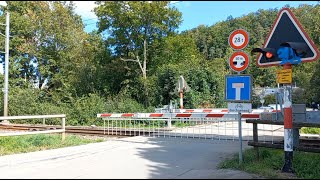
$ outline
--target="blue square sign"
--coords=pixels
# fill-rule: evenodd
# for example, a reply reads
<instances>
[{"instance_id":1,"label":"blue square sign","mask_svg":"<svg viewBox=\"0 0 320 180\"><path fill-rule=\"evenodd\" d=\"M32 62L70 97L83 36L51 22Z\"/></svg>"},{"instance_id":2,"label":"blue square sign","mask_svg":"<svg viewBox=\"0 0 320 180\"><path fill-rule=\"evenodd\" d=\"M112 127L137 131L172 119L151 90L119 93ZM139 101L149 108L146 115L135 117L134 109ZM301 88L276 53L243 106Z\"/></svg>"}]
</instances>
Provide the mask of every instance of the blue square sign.
<instances>
[{"instance_id":1,"label":"blue square sign","mask_svg":"<svg viewBox=\"0 0 320 180\"><path fill-rule=\"evenodd\" d=\"M252 81L252 76L250 75L226 75L225 78L225 100L231 102L249 102L251 101Z\"/></svg>"}]
</instances>

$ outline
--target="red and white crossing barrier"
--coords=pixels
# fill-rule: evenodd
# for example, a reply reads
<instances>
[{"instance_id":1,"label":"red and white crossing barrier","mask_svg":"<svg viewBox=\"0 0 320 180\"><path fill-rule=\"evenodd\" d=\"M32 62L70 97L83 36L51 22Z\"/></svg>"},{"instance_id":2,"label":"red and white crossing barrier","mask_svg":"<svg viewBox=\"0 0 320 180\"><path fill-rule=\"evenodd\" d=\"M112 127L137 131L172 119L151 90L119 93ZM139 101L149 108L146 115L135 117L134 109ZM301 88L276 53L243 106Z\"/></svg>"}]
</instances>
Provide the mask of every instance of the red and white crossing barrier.
<instances>
[{"instance_id":1,"label":"red and white crossing barrier","mask_svg":"<svg viewBox=\"0 0 320 180\"><path fill-rule=\"evenodd\" d=\"M173 112L188 113L221 113L219 112L223 113L227 113L228 111L228 109L221 109L217 108L219 109L177 109L173 110ZM252 112L250 113L259 113L264 112L267 110L261 109L252 109ZM276 110L272 110L271 112L277 112ZM280 110L277 111L280 112Z\"/></svg>"},{"instance_id":2,"label":"red and white crossing barrier","mask_svg":"<svg viewBox=\"0 0 320 180\"><path fill-rule=\"evenodd\" d=\"M181 113L215 113L224 112L228 112L228 109L179 109L173 112L175 112L179 111Z\"/></svg>"},{"instance_id":3,"label":"red and white crossing barrier","mask_svg":"<svg viewBox=\"0 0 320 180\"><path fill-rule=\"evenodd\" d=\"M98 119L99 118L236 118L237 114L238 113L225 113L222 112L218 113L113 113L97 114ZM251 118L256 119L260 118L260 113L242 113L241 116L243 118L247 118L245 119Z\"/></svg>"}]
</instances>

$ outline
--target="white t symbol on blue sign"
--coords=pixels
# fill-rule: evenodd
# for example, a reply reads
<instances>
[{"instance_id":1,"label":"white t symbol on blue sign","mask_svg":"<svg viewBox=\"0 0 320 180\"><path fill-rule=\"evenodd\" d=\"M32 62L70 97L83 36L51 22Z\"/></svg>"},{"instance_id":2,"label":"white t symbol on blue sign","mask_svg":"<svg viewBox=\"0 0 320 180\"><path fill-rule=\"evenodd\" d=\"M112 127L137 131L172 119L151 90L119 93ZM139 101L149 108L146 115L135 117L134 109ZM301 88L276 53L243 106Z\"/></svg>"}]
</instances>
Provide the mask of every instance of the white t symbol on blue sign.
<instances>
[{"instance_id":1,"label":"white t symbol on blue sign","mask_svg":"<svg viewBox=\"0 0 320 180\"><path fill-rule=\"evenodd\" d=\"M240 100L241 90L241 88L244 88L244 83L232 83L232 88L235 88L236 89L235 96L235 100Z\"/></svg>"}]
</instances>

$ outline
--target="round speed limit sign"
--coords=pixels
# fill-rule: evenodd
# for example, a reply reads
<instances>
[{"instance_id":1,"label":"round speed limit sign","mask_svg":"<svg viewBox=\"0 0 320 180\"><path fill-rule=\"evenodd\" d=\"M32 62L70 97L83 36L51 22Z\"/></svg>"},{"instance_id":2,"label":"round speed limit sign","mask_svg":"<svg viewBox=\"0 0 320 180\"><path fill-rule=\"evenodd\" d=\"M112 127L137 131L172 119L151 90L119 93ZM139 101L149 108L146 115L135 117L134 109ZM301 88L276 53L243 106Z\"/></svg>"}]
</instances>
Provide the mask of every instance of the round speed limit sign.
<instances>
[{"instance_id":1,"label":"round speed limit sign","mask_svg":"<svg viewBox=\"0 0 320 180\"><path fill-rule=\"evenodd\" d=\"M233 31L230 35L228 41L230 46L235 50L240 50L244 48L248 45L249 40L249 36L247 32L246 31L242 29L240 29Z\"/></svg>"}]
</instances>

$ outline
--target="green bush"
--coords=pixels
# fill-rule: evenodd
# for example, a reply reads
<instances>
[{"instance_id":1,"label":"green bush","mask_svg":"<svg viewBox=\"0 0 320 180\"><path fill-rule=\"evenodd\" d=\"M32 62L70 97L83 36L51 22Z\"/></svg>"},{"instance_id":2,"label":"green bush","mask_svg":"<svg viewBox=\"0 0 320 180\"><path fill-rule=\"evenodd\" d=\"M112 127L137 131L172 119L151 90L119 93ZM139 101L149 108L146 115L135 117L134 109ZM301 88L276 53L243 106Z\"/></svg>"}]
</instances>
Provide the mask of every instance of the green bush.
<instances>
[{"instance_id":1,"label":"green bush","mask_svg":"<svg viewBox=\"0 0 320 180\"><path fill-rule=\"evenodd\" d=\"M90 94L87 96L83 96L75 100L71 103L68 115L67 122L68 125L91 125L95 124L98 125L102 123L97 118L97 114L102 113L106 111L106 100L102 97L96 94Z\"/></svg>"},{"instance_id":2,"label":"green bush","mask_svg":"<svg viewBox=\"0 0 320 180\"><path fill-rule=\"evenodd\" d=\"M41 91L39 89L17 88L11 88L9 92L8 109L8 115L11 116L37 115L67 114L69 109L68 104L57 104L53 102L46 102L41 99L40 96ZM42 122L42 119L33 119L29 120L13 120L10 122L17 123L30 123L37 124ZM46 124L56 125L60 124L60 118L53 118L55 119L49 118L51 119L46 119ZM3 102L0 107L3 114Z\"/></svg>"},{"instance_id":3,"label":"green bush","mask_svg":"<svg viewBox=\"0 0 320 180\"><path fill-rule=\"evenodd\" d=\"M27 89L15 88L11 88L9 92L8 105L8 113L10 116L23 115L33 115L36 113L38 106L37 100L38 98L37 93L39 92L35 89Z\"/></svg>"},{"instance_id":4,"label":"green bush","mask_svg":"<svg viewBox=\"0 0 320 180\"><path fill-rule=\"evenodd\" d=\"M150 107L146 109L144 108L143 104L138 103L137 101L131 98L123 96L118 96L114 97L109 97L106 102L106 108L105 112L112 113L127 113L146 112L154 112L154 107Z\"/></svg>"},{"instance_id":5,"label":"green bush","mask_svg":"<svg viewBox=\"0 0 320 180\"><path fill-rule=\"evenodd\" d=\"M66 114L66 125L78 126L81 125L86 126L93 125L102 125L103 123L100 118L97 118L97 114L102 113L125 113L148 112L154 112L154 107L144 108L144 106L133 99L124 94L108 98L107 100L103 97L97 94L93 94L93 93L76 98L71 98L69 103L60 101L56 102L49 98L43 97L43 91L38 89L16 88L12 88L9 94L9 103L8 101L9 116L36 115ZM43 119L33 119L31 120L14 120L13 123L23 123L38 124L42 123ZM45 120L45 123L51 125L60 125L60 118L51 118ZM0 99L1 110L3 114L3 95Z\"/></svg>"}]
</instances>

